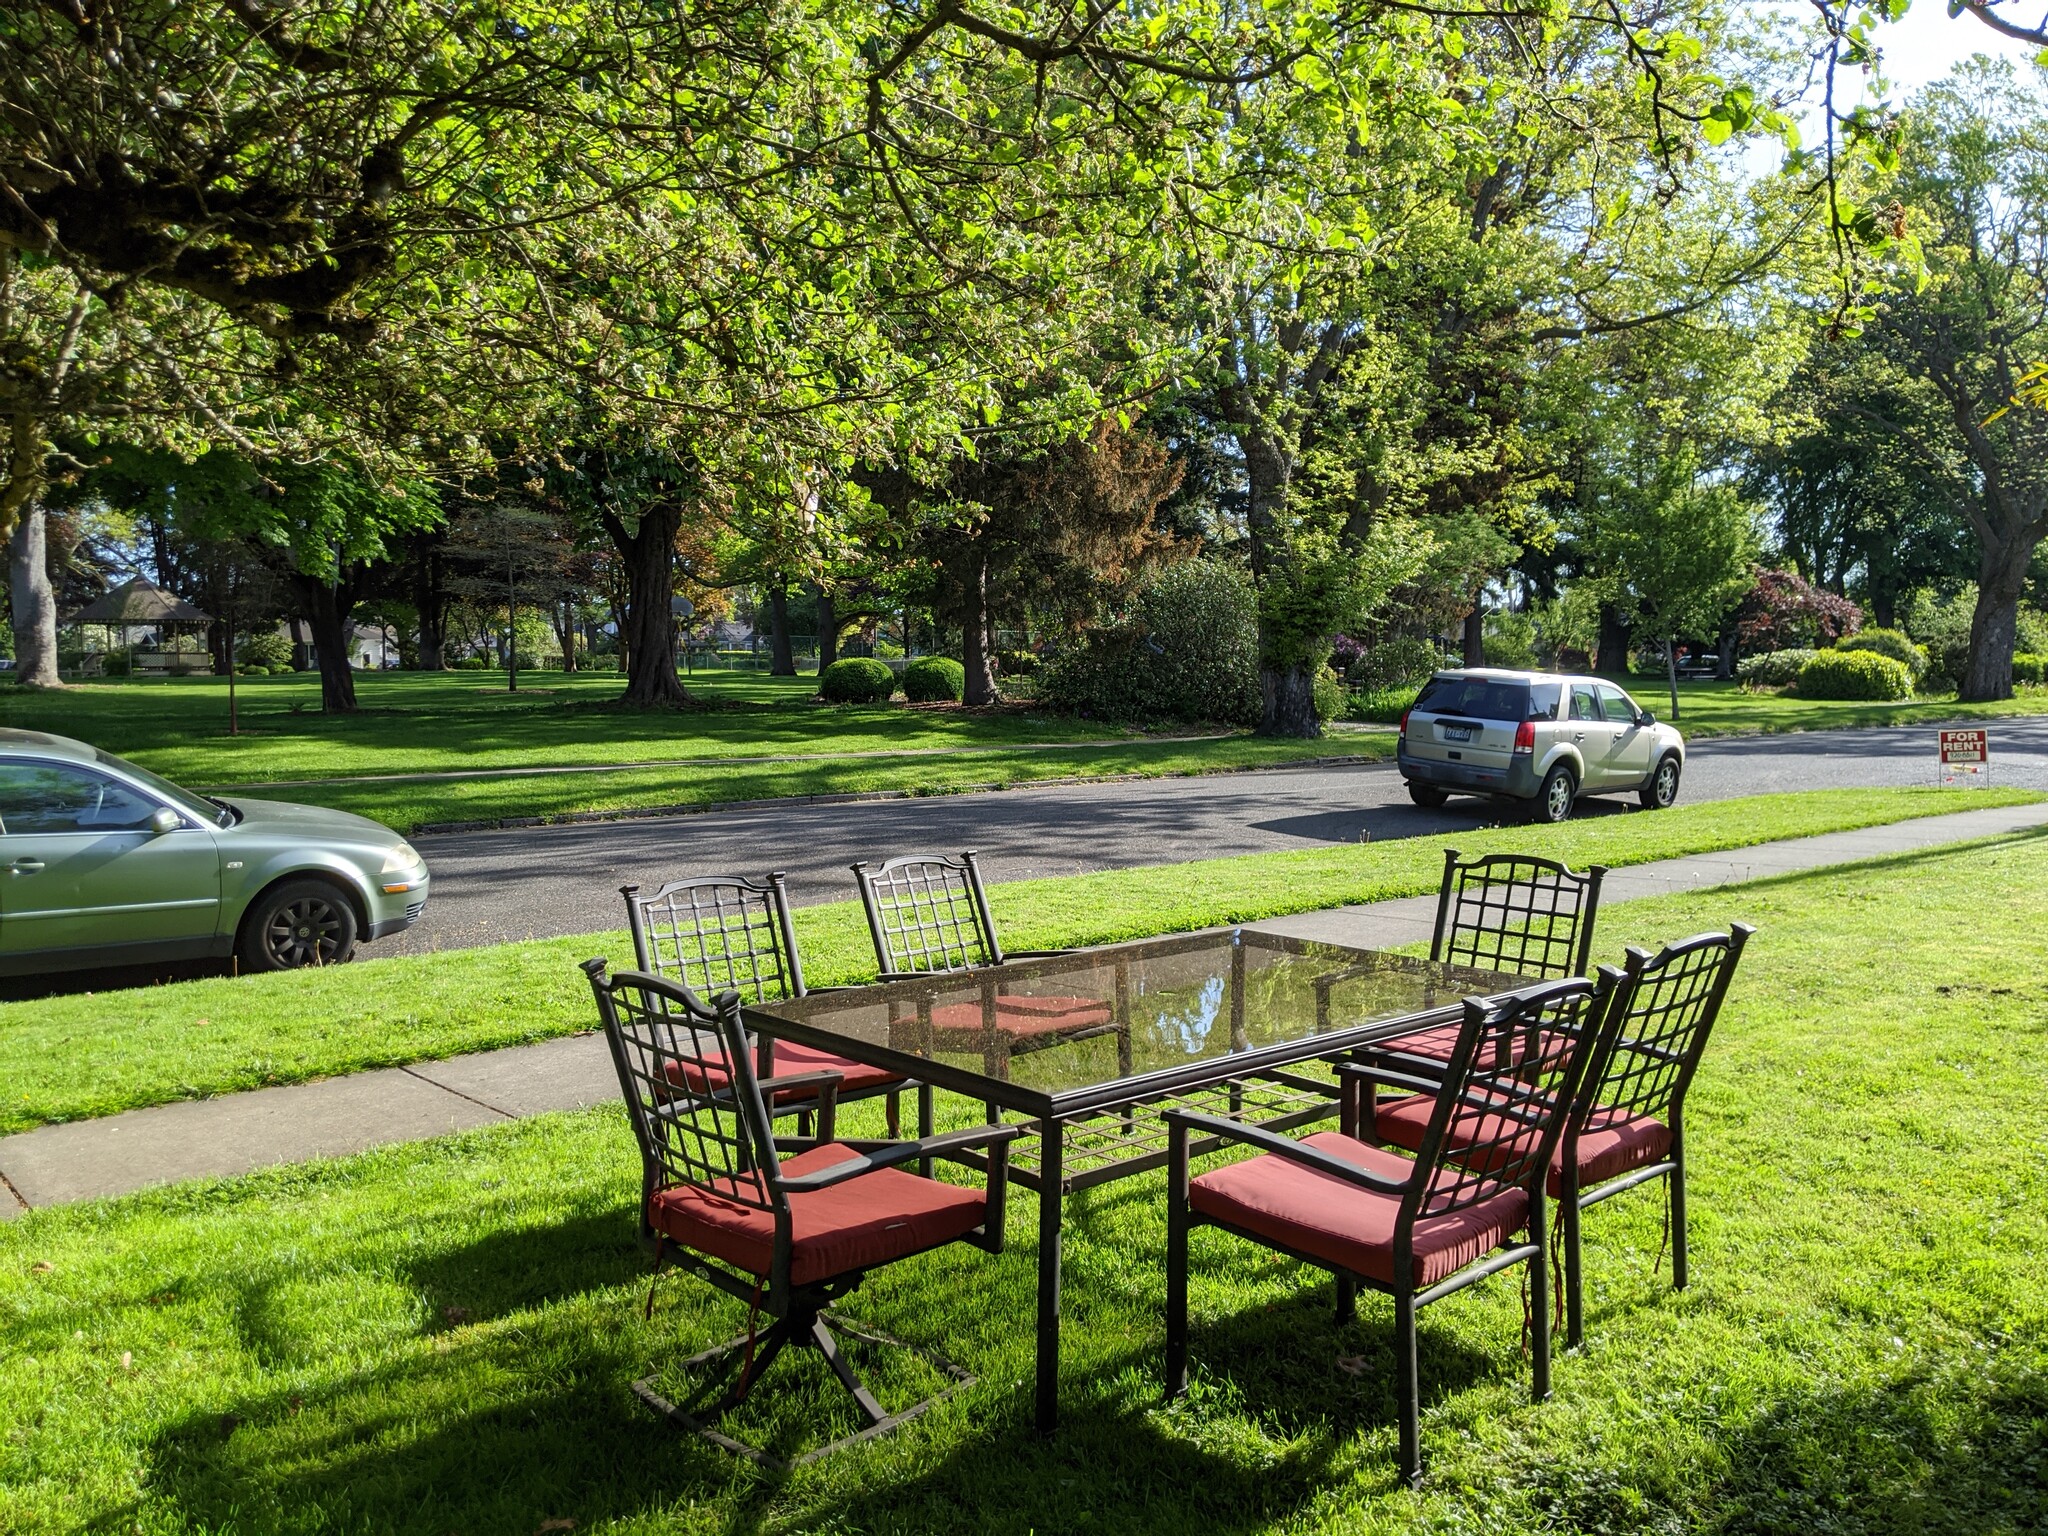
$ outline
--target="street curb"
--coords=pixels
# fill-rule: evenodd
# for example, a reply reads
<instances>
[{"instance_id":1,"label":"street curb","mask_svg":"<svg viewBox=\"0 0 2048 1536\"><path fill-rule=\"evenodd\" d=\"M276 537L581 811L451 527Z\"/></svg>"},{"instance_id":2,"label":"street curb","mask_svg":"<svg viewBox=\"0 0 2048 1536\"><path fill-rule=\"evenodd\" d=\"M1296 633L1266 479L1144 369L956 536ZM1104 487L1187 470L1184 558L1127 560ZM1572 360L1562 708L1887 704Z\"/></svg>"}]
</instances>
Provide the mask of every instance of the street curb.
<instances>
[{"instance_id":1,"label":"street curb","mask_svg":"<svg viewBox=\"0 0 2048 1536\"><path fill-rule=\"evenodd\" d=\"M1306 768L1377 765L1392 762L1391 757L1349 754L1296 759L1285 763L1237 765L1153 774L1072 775L1005 782L972 783L946 787L770 797L757 799L563 813L557 815L418 824L410 829L408 836L433 836L468 832L601 823L766 809L781 806L849 804L1068 786L1288 771Z\"/></svg>"}]
</instances>

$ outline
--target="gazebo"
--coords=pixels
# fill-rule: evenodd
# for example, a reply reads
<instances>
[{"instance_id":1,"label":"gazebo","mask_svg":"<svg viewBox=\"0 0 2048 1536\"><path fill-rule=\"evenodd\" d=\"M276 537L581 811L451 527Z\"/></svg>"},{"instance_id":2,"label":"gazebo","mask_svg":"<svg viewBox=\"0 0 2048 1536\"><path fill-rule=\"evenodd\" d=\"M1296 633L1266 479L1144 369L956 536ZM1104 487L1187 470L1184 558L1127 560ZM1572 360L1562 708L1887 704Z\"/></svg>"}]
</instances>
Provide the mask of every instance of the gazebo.
<instances>
[{"instance_id":1,"label":"gazebo","mask_svg":"<svg viewBox=\"0 0 2048 1536\"><path fill-rule=\"evenodd\" d=\"M174 632L182 627L211 624L212 616L139 575L115 587L70 617L73 624L96 624L108 631L121 627L125 644L128 630L145 626Z\"/></svg>"}]
</instances>

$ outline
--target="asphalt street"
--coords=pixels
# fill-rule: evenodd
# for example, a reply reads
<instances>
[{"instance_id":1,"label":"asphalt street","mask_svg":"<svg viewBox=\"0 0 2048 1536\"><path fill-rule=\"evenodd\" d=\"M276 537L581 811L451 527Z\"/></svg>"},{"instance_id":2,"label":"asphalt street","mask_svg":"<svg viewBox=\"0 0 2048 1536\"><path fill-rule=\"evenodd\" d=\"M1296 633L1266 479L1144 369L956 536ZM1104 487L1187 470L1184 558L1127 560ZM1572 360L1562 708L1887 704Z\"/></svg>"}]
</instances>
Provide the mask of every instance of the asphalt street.
<instances>
[{"instance_id":1,"label":"asphalt street","mask_svg":"<svg viewBox=\"0 0 2048 1536\"><path fill-rule=\"evenodd\" d=\"M1491 802L1458 798L1436 812L1415 808L1391 764L1048 787L837 805L796 805L680 817L418 837L434 879L429 909L413 931L362 949L362 959L622 927L621 885L721 872L787 871L795 900L806 904L852 897L851 862L913 851L979 850L990 879L1000 881L1264 851L1391 839L1493 824L1503 812ZM1937 781L1933 725L1699 741L1690 748L1681 800L1703 800L1800 789L1905 786ZM2048 717L1990 722L1993 784L2048 789ZM1579 815L1623 814L1631 798L1581 802Z\"/></svg>"}]
</instances>

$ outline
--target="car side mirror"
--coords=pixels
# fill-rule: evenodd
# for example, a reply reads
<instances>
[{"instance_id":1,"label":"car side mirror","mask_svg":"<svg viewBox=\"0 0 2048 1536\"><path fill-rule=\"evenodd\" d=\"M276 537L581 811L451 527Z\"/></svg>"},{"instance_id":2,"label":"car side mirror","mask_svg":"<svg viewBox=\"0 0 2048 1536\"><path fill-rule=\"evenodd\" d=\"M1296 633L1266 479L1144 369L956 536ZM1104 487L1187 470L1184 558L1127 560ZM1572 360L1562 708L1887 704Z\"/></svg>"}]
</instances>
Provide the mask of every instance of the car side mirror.
<instances>
[{"instance_id":1,"label":"car side mirror","mask_svg":"<svg viewBox=\"0 0 2048 1536\"><path fill-rule=\"evenodd\" d=\"M1637 724L1644 727L1651 726L1657 723L1654 714L1648 710L1642 710L1638 712Z\"/></svg>"},{"instance_id":2,"label":"car side mirror","mask_svg":"<svg viewBox=\"0 0 2048 1536\"><path fill-rule=\"evenodd\" d=\"M153 834L161 835L176 831L184 825L183 818L175 811L167 807L159 807L153 813L150 820L150 828Z\"/></svg>"}]
</instances>

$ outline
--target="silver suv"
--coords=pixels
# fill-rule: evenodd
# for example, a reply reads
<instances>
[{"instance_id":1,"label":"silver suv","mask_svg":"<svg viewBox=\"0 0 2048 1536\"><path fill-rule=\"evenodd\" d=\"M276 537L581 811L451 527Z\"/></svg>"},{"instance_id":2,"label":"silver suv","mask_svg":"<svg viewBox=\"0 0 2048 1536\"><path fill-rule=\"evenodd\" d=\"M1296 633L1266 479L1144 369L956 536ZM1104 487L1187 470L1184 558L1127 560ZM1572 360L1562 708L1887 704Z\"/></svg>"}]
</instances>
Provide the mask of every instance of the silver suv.
<instances>
[{"instance_id":1,"label":"silver suv","mask_svg":"<svg viewBox=\"0 0 2048 1536\"><path fill-rule=\"evenodd\" d=\"M1415 804L1427 808L1441 807L1452 792L1497 796L1532 802L1539 819L1557 823L1567 819L1580 795L1635 792L1644 808L1666 808L1678 798L1685 743L1676 728L1660 723L1615 684L1598 678L1484 668L1441 671L1431 677L1401 721L1398 762Z\"/></svg>"}]
</instances>

